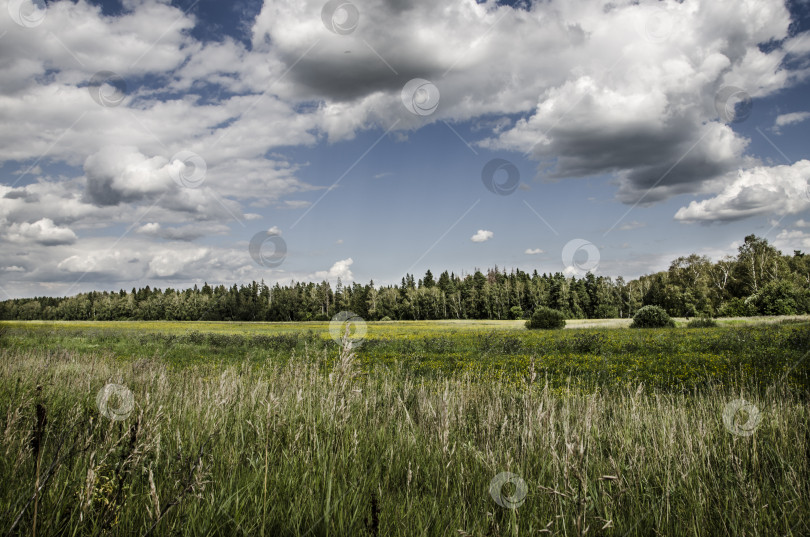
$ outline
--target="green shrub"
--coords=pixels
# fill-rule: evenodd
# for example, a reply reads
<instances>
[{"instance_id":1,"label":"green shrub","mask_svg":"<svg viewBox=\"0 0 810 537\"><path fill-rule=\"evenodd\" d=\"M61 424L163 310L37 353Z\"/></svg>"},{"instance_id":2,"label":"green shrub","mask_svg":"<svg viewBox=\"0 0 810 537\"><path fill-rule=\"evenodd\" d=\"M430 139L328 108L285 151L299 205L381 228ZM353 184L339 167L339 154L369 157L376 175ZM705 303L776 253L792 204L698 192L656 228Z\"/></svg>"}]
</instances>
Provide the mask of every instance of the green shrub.
<instances>
[{"instance_id":1,"label":"green shrub","mask_svg":"<svg viewBox=\"0 0 810 537\"><path fill-rule=\"evenodd\" d=\"M674 322L663 308L657 306L650 305L640 308L633 317L633 321L630 328L651 328L672 327L676 326Z\"/></svg>"},{"instance_id":2,"label":"green shrub","mask_svg":"<svg viewBox=\"0 0 810 537\"><path fill-rule=\"evenodd\" d=\"M706 316L694 318L687 323L687 328L700 328L717 327L717 322L713 318Z\"/></svg>"},{"instance_id":3,"label":"green shrub","mask_svg":"<svg viewBox=\"0 0 810 537\"><path fill-rule=\"evenodd\" d=\"M389 317L389 316L385 316L379 320L382 322L389 322L393 320Z\"/></svg>"},{"instance_id":4,"label":"green shrub","mask_svg":"<svg viewBox=\"0 0 810 537\"><path fill-rule=\"evenodd\" d=\"M531 317L526 323L526 327L529 329L560 329L565 327L565 315L558 310L542 306L535 309Z\"/></svg>"},{"instance_id":5,"label":"green shrub","mask_svg":"<svg viewBox=\"0 0 810 537\"><path fill-rule=\"evenodd\" d=\"M796 299L799 293L790 281L780 280L782 281L772 281L765 285L752 299L760 315L795 315L798 311L798 307Z\"/></svg>"},{"instance_id":6,"label":"green shrub","mask_svg":"<svg viewBox=\"0 0 810 537\"><path fill-rule=\"evenodd\" d=\"M740 317L757 315L757 308L753 301L736 297L728 300L719 309L717 316L722 317Z\"/></svg>"},{"instance_id":7,"label":"green shrub","mask_svg":"<svg viewBox=\"0 0 810 537\"><path fill-rule=\"evenodd\" d=\"M510 308L510 317L515 320L520 319L523 317L523 312L521 307L519 306L514 306Z\"/></svg>"}]
</instances>

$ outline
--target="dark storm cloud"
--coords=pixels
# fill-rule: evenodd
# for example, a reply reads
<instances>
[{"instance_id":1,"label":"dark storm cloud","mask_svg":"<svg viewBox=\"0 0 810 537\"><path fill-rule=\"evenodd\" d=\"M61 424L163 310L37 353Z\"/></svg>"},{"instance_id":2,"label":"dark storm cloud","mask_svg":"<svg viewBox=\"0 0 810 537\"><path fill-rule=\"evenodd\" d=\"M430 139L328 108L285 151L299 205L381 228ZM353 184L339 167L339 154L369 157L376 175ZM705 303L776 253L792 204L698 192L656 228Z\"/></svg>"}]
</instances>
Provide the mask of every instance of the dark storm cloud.
<instances>
[{"instance_id":1,"label":"dark storm cloud","mask_svg":"<svg viewBox=\"0 0 810 537\"><path fill-rule=\"evenodd\" d=\"M314 96L334 101L349 101L378 92L398 92L411 78L423 78L430 79L441 75L440 70L437 66L415 65L397 66L397 75L375 56L360 51L345 54L346 57L338 60L323 58L310 58L301 61L291 75L295 82L309 89Z\"/></svg>"},{"instance_id":2,"label":"dark storm cloud","mask_svg":"<svg viewBox=\"0 0 810 537\"><path fill-rule=\"evenodd\" d=\"M10 199L14 200L19 199L24 201L27 203L33 203L39 201L39 196L35 194L31 193L25 188L17 188L6 193L4 197L6 199Z\"/></svg>"}]
</instances>

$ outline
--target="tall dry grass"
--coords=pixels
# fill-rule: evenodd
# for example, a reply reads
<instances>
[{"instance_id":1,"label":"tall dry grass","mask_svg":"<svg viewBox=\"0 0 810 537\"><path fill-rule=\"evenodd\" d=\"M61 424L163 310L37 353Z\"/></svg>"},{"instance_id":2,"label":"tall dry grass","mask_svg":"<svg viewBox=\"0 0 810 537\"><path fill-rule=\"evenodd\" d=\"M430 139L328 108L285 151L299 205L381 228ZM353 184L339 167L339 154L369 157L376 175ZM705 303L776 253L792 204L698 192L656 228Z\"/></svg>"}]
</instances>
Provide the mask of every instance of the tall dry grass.
<instances>
[{"instance_id":1,"label":"tall dry grass","mask_svg":"<svg viewBox=\"0 0 810 537\"><path fill-rule=\"evenodd\" d=\"M470 376L433 379L416 378L397 366L361 372L349 344L333 353L297 357L284 365L170 368L155 359L122 363L103 355L84 356L69 352L0 350L0 533L49 535L587 535L810 535L810 432L807 400L779 386L764 393L749 391L745 381L696 393L666 393L644 389L552 390L528 370L524 387L477 380ZM751 437L732 435L722 420L727 403L743 396L761 411L761 421ZM120 384L132 393L133 410L111 415L110 409L127 411L125 391L101 413L96 397L107 384ZM516 476L499 491L516 509L501 507L489 492L494 478L505 471Z\"/></svg>"}]
</instances>

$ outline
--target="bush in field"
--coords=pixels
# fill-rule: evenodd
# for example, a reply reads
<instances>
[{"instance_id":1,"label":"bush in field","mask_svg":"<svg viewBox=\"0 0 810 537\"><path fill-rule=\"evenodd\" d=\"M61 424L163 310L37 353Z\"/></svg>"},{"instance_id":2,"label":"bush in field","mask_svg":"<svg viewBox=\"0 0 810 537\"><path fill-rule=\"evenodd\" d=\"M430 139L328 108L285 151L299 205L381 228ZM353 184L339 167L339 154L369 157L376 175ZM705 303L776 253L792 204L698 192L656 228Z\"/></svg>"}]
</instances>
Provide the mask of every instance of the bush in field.
<instances>
[{"instance_id":1,"label":"bush in field","mask_svg":"<svg viewBox=\"0 0 810 537\"><path fill-rule=\"evenodd\" d=\"M382 322L389 322L393 320L389 317L389 316L385 316L379 320Z\"/></svg>"},{"instance_id":2,"label":"bush in field","mask_svg":"<svg viewBox=\"0 0 810 537\"><path fill-rule=\"evenodd\" d=\"M633 317L633 321L630 328L651 328L672 327L676 326L674 322L663 308L657 306L650 305L640 308Z\"/></svg>"},{"instance_id":3,"label":"bush in field","mask_svg":"<svg viewBox=\"0 0 810 537\"><path fill-rule=\"evenodd\" d=\"M757 315L757 308L752 300L744 299L735 297L730 299L723 304L720 308L717 315L720 317L741 317Z\"/></svg>"},{"instance_id":4,"label":"bush in field","mask_svg":"<svg viewBox=\"0 0 810 537\"><path fill-rule=\"evenodd\" d=\"M526 323L526 327L529 329L560 329L565 327L565 316L561 311L543 306L542 306L535 309L531 317Z\"/></svg>"},{"instance_id":5,"label":"bush in field","mask_svg":"<svg viewBox=\"0 0 810 537\"><path fill-rule=\"evenodd\" d=\"M520 319L523 317L523 311L521 307L519 306L513 306L510 310L510 317L515 320Z\"/></svg>"},{"instance_id":6,"label":"bush in field","mask_svg":"<svg viewBox=\"0 0 810 537\"><path fill-rule=\"evenodd\" d=\"M798 308L796 299L799 294L793 285L788 281L772 281L766 285L754 296L753 301L757 308L759 314L764 315L794 315L798 313Z\"/></svg>"},{"instance_id":7,"label":"bush in field","mask_svg":"<svg viewBox=\"0 0 810 537\"><path fill-rule=\"evenodd\" d=\"M703 317L694 318L689 321L686 328L700 328L717 327L717 322L713 318L706 316L701 316Z\"/></svg>"}]
</instances>

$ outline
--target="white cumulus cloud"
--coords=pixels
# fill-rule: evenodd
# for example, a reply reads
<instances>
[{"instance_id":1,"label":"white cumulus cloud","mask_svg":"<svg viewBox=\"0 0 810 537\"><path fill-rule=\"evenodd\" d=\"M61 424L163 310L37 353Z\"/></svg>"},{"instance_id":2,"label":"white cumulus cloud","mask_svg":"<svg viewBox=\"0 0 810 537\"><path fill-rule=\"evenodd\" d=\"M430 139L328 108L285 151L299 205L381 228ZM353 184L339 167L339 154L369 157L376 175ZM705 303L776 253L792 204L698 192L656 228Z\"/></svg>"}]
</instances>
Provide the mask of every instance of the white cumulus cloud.
<instances>
[{"instance_id":1,"label":"white cumulus cloud","mask_svg":"<svg viewBox=\"0 0 810 537\"><path fill-rule=\"evenodd\" d=\"M477 243L486 241L493 238L494 234L492 231L479 229L471 238L472 241Z\"/></svg>"},{"instance_id":2,"label":"white cumulus cloud","mask_svg":"<svg viewBox=\"0 0 810 537\"><path fill-rule=\"evenodd\" d=\"M774 125L772 129L776 132L779 132L781 127L794 124L800 123L809 119L810 119L810 112L803 111L801 112L794 112L785 114L781 114L776 117Z\"/></svg>"},{"instance_id":3,"label":"white cumulus cloud","mask_svg":"<svg viewBox=\"0 0 810 537\"><path fill-rule=\"evenodd\" d=\"M318 271L313 275L315 279L334 281L339 278L344 282L349 281L353 281L354 277L350 268L353 263L353 258L347 258L349 259L340 260L334 263L328 271Z\"/></svg>"},{"instance_id":4,"label":"white cumulus cloud","mask_svg":"<svg viewBox=\"0 0 810 537\"><path fill-rule=\"evenodd\" d=\"M675 215L675 219L685 222L698 222L731 221L758 215L779 214L794 214L810 208L810 161L802 160L790 166L758 167L740 171L716 196L700 201L692 201L688 206L680 208Z\"/></svg>"},{"instance_id":5,"label":"white cumulus cloud","mask_svg":"<svg viewBox=\"0 0 810 537\"><path fill-rule=\"evenodd\" d=\"M44 218L32 223L25 222L12 224L7 227L4 234L6 239L18 243L34 243L45 246L69 245L75 243L77 239L76 235L70 228L57 226L50 218ZM2 224L0 224L0 229L2 229Z\"/></svg>"}]
</instances>

